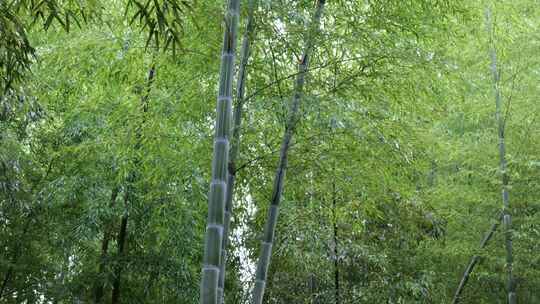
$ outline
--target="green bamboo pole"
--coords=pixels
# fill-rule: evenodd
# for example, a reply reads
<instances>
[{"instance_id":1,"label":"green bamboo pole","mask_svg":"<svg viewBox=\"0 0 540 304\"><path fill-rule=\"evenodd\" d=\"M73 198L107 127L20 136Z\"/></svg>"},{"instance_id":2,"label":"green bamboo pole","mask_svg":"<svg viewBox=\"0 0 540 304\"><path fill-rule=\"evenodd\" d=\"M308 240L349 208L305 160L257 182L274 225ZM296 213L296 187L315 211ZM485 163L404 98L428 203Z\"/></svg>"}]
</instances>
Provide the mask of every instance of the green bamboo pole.
<instances>
[{"instance_id":1,"label":"green bamboo pole","mask_svg":"<svg viewBox=\"0 0 540 304\"><path fill-rule=\"evenodd\" d=\"M497 67L497 58L495 49L492 25L491 11L488 7L485 13L487 29L489 34L490 48L491 70L493 78L493 87L495 96L496 108L496 118L498 126L499 151L501 176L502 180L503 222L503 227L505 238L507 277L507 291L508 293L507 300L509 304L515 304L517 301L515 289L515 282L513 276L512 236L511 217L508 189L508 184L509 178L507 168L505 141L505 120L502 116L502 100L500 90L500 76Z\"/></svg>"},{"instance_id":2,"label":"green bamboo pole","mask_svg":"<svg viewBox=\"0 0 540 304\"><path fill-rule=\"evenodd\" d=\"M475 267L481 260L481 255L474 255L471 259L463 274L457 289L456 290L454 297L451 304L458 304L461 299L461 295L467 283L469 278ZM480 249L484 249L487 245L496 231L502 218L502 213L497 220L497 222L493 223L488 231L485 235L480 244Z\"/></svg>"},{"instance_id":3,"label":"green bamboo pole","mask_svg":"<svg viewBox=\"0 0 540 304\"><path fill-rule=\"evenodd\" d=\"M223 238L225 201L227 182L227 169L229 154L229 145L232 97L232 83L234 71L237 29L239 16L240 0L228 0L227 12L225 16L225 26L221 62L218 99L217 99L214 147L212 167L212 178L208 198L208 213L201 280L200 293L200 304L218 304L218 285L221 263L221 251Z\"/></svg>"},{"instance_id":4,"label":"green bamboo pole","mask_svg":"<svg viewBox=\"0 0 540 304\"><path fill-rule=\"evenodd\" d=\"M313 46L314 34L319 30L321 18L326 0L317 0L315 13L313 16L305 43L303 54L298 66L298 72L294 86L292 102L289 116L281 146L278 166L275 175L273 188L267 220L261 246L261 251L258 262L255 278L255 284L252 296L252 304L261 304L264 296L267 274L270 262L272 247L278 215L280 201L283 189L287 164L288 151L299 118L298 117L299 108L303 93L305 78L309 64L309 59Z\"/></svg>"},{"instance_id":5,"label":"green bamboo pole","mask_svg":"<svg viewBox=\"0 0 540 304\"><path fill-rule=\"evenodd\" d=\"M254 30L254 22L253 17L256 6L256 0L248 0L248 14L246 28L243 37L240 55L240 63L237 82L236 95L236 102L233 115L233 123L231 145L229 159L229 170L227 179L224 221L223 238L221 250L221 259L222 259L218 284L218 299L220 303L224 303L224 287L226 271L227 252L227 248L229 241L229 234L233 203L234 188L236 176L236 163L239 151L240 143L240 136L242 116L242 110L245 99L245 92L246 70L250 54L250 45Z\"/></svg>"}]
</instances>

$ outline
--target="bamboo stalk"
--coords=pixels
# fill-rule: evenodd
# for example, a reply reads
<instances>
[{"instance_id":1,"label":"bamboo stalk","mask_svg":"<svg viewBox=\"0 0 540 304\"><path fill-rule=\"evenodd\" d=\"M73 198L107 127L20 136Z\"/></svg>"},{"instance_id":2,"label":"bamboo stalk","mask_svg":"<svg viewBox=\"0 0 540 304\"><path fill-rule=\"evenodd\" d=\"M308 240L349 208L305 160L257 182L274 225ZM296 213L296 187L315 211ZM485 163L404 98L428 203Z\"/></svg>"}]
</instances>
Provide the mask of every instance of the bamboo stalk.
<instances>
[{"instance_id":1,"label":"bamboo stalk","mask_svg":"<svg viewBox=\"0 0 540 304\"><path fill-rule=\"evenodd\" d=\"M234 109L231 145L229 159L229 168L227 180L224 220L223 237L221 252L221 262L220 273L218 283L218 300L221 304L225 302L224 294L225 274L226 276L227 249L229 241L229 236L230 226L233 209L233 203L234 189L236 177L236 164L239 152L240 144L241 127L243 107L245 100L245 92L246 70L250 54L250 45L254 30L254 22L253 17L256 6L256 0L249 0L248 5L248 14L245 32L243 36L242 45L240 56L240 64L237 81L236 96L236 103Z\"/></svg>"},{"instance_id":2,"label":"bamboo stalk","mask_svg":"<svg viewBox=\"0 0 540 304\"><path fill-rule=\"evenodd\" d=\"M502 116L502 100L500 90L500 75L497 68L497 57L494 44L493 30L491 12L490 8L487 8L485 13L487 29L489 34L490 48L491 70L493 78L493 88L495 96L496 110L496 118L498 126L498 130L500 167L502 183L503 219L503 226L505 238L507 277L507 300L509 304L514 304L517 302L515 288L516 288L513 276L512 234L510 206L508 188L509 176L507 170L506 150L505 141L505 120Z\"/></svg>"},{"instance_id":3,"label":"bamboo stalk","mask_svg":"<svg viewBox=\"0 0 540 304\"><path fill-rule=\"evenodd\" d=\"M98 271L98 275L96 279L95 288L94 292L95 296L94 300L96 304L102 303L104 285L103 278L103 274L105 270L106 262L106 258L108 253L109 243L112 236L112 225L111 221L108 221L105 226L105 229L102 241L102 245L100 261ZM113 207L116 201L119 190L119 187L114 187L112 190L111 196L109 204L109 208Z\"/></svg>"},{"instance_id":4,"label":"bamboo stalk","mask_svg":"<svg viewBox=\"0 0 540 304\"><path fill-rule=\"evenodd\" d=\"M221 297L218 289L221 265L222 245L224 233L224 222L225 202L227 183L229 152L230 122L231 118L232 90L232 82L234 71L237 29L239 16L240 0L228 0L227 12L225 16L225 27L221 60L219 87L216 110L217 114L215 128L214 149L212 167L212 179L210 184L207 222L200 291L200 304L216 304Z\"/></svg>"},{"instance_id":5,"label":"bamboo stalk","mask_svg":"<svg viewBox=\"0 0 540 304\"><path fill-rule=\"evenodd\" d=\"M288 158L288 152L298 120L298 115L300 103L303 96L305 78L309 64L310 54L313 48L314 33L319 30L321 18L326 0L317 0L315 13L311 22L304 48L303 54L298 66L298 72L293 91L293 98L289 116L281 146L279 162L276 170L272 194L270 202L270 206L261 245L261 251L258 262L255 278L255 286L253 290L252 299L252 304L261 304L263 300L268 270L270 262L273 243L278 216L280 202L283 189Z\"/></svg>"},{"instance_id":6,"label":"bamboo stalk","mask_svg":"<svg viewBox=\"0 0 540 304\"><path fill-rule=\"evenodd\" d=\"M463 274L459 284L452 301L452 304L458 304L460 300L461 295L467 283L469 278L475 267L481 260L481 256L475 254L471 259ZM480 244L480 249L484 249L487 245L496 231L500 222L502 219L502 214L498 218L497 222L493 223L488 231L485 235Z\"/></svg>"},{"instance_id":7,"label":"bamboo stalk","mask_svg":"<svg viewBox=\"0 0 540 304\"><path fill-rule=\"evenodd\" d=\"M334 290L335 294L334 297L335 304L340 304L340 282L339 265L338 230L337 220L338 220L337 214L337 210L336 187L335 181L333 181L332 186L332 206L333 228L334 255Z\"/></svg>"}]
</instances>

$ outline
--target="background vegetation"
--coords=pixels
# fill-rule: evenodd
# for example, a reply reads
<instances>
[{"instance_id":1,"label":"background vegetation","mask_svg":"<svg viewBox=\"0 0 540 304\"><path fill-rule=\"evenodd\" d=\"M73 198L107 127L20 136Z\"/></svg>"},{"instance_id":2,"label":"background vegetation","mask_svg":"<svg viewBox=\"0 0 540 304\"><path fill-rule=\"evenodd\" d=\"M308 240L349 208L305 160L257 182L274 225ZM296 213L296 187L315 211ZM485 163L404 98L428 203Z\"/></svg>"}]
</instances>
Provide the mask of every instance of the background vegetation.
<instances>
[{"instance_id":1,"label":"background vegetation","mask_svg":"<svg viewBox=\"0 0 540 304\"><path fill-rule=\"evenodd\" d=\"M479 249L479 243L492 224L499 222L502 205L495 101L488 48L493 45L497 53L506 141L512 226L515 286L519 303L540 303L540 180L540 104L540 57L540 8L535 0L492 1L394 0L327 1L312 52L297 125L289 153L288 168L263 303L450 303L468 261L474 255L482 256L461 296L461 303L505 303L508 289L505 243L501 225L485 249ZM206 0L112 1L14 0L0 2L0 303L198 303L212 157L215 111L223 29L224 1ZM248 303L279 155L303 47L315 7L312 0L258 0L256 4L241 129L225 293L225 303ZM484 19L484 9L491 6L494 28L491 43ZM239 38L246 30L247 1L241 1Z\"/></svg>"}]
</instances>

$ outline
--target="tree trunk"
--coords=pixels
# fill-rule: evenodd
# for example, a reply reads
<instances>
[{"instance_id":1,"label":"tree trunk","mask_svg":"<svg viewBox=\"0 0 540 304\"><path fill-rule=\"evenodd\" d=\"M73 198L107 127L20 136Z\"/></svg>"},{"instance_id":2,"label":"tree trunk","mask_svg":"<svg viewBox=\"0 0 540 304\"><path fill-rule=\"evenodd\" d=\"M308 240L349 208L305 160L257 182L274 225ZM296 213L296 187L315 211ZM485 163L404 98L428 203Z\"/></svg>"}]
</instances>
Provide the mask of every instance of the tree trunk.
<instances>
[{"instance_id":1,"label":"tree trunk","mask_svg":"<svg viewBox=\"0 0 540 304\"><path fill-rule=\"evenodd\" d=\"M221 60L219 87L216 110L217 114L215 128L214 149L212 167L212 178L208 198L208 215L205 236L205 242L200 291L200 304L217 304L222 297L218 289L221 265L222 245L224 233L224 219L229 153L229 146L232 94L232 81L234 70L237 29L239 16L240 0L228 0L227 12L225 16L225 27Z\"/></svg>"},{"instance_id":2,"label":"tree trunk","mask_svg":"<svg viewBox=\"0 0 540 304\"><path fill-rule=\"evenodd\" d=\"M310 276L309 284L311 297L311 304L317 304L318 301L317 300L318 295L317 288L317 279L314 273L311 273Z\"/></svg>"},{"instance_id":3,"label":"tree trunk","mask_svg":"<svg viewBox=\"0 0 540 304\"><path fill-rule=\"evenodd\" d=\"M240 58L240 65L238 74L236 96L236 102L234 110L233 119L232 135L230 152L228 170L228 176L226 188L226 195L223 232L223 238L221 250L221 264L218 285L218 300L221 304L225 302L224 291L224 287L226 271L227 253L227 248L229 241L229 235L232 212L233 204L234 188L236 176L236 162L239 155L242 114L245 96L246 70L250 54L250 45L254 29L254 24L253 17L256 6L256 0L249 0L248 5L248 17L242 43Z\"/></svg>"},{"instance_id":4,"label":"tree trunk","mask_svg":"<svg viewBox=\"0 0 540 304\"><path fill-rule=\"evenodd\" d=\"M261 304L263 300L268 270L270 262L272 247L278 215L279 206L283 189L287 163L288 152L298 119L299 106L302 98L305 80L309 63L309 57L313 47L314 34L318 31L322 14L326 0L317 0L316 9L308 31L308 36L306 40L303 55L298 66L298 73L293 91L294 93L289 116L281 146L278 166L276 171L270 205L261 247L261 251L258 262L255 278L255 286L253 290L252 304Z\"/></svg>"},{"instance_id":5,"label":"tree trunk","mask_svg":"<svg viewBox=\"0 0 540 304\"><path fill-rule=\"evenodd\" d=\"M106 260L108 252L109 243L112 236L112 231L111 222L108 222L105 227L102 243L101 255L99 267L95 285L95 303L97 304L101 303L103 296L104 283L103 281L105 277L104 271L105 273ZM120 188L116 187L112 190L109 208L112 208L115 204L119 189Z\"/></svg>"},{"instance_id":6,"label":"tree trunk","mask_svg":"<svg viewBox=\"0 0 540 304\"><path fill-rule=\"evenodd\" d=\"M335 300L335 304L340 304L340 296L339 263L339 259L338 236L338 232L336 202L337 204L336 197L336 189L335 182L333 182L332 187L333 187L332 202L333 229L334 254L334 278Z\"/></svg>"},{"instance_id":7,"label":"tree trunk","mask_svg":"<svg viewBox=\"0 0 540 304\"><path fill-rule=\"evenodd\" d=\"M118 236L117 242L118 246L118 260L115 269L111 302L113 304L121 303L120 302L121 273L123 268L122 265L123 263L122 258L124 254L124 250L125 242L127 231L128 215L126 212L122 217L121 221L120 230Z\"/></svg>"},{"instance_id":8,"label":"tree trunk","mask_svg":"<svg viewBox=\"0 0 540 304\"><path fill-rule=\"evenodd\" d=\"M495 96L496 110L496 116L498 127L499 150L500 162L500 167L502 182L503 220L503 226L505 238L507 277L507 291L508 293L507 300L509 304L515 304L517 300L516 297L516 285L513 276L513 266L512 237L511 216L508 189L509 176L507 170L505 139L505 119L502 115L502 100L500 90L500 76L497 67L497 58L494 43L491 15L491 11L488 7L486 10L486 23L490 41L490 48L491 70L493 78L493 87Z\"/></svg>"},{"instance_id":9,"label":"tree trunk","mask_svg":"<svg viewBox=\"0 0 540 304\"><path fill-rule=\"evenodd\" d=\"M112 304L117 304L121 302L120 296L121 286L121 275L124 263L123 259L128 231L127 231L129 215L128 209L131 202L132 205L135 198L134 189L134 185L136 178L136 171L134 170L129 174L124 191L124 212L121 219L120 229L117 240L118 249L117 254L118 258L114 273L113 287L111 301ZM145 122L145 118L144 114L148 111L148 101L149 95L155 76L155 67L153 63L148 74L146 90L141 97L141 109L143 113L143 119L139 127L136 132L136 141L134 149L136 153L140 148L142 144L142 127ZM136 154L133 166L136 168L139 163L138 157Z\"/></svg>"}]
</instances>

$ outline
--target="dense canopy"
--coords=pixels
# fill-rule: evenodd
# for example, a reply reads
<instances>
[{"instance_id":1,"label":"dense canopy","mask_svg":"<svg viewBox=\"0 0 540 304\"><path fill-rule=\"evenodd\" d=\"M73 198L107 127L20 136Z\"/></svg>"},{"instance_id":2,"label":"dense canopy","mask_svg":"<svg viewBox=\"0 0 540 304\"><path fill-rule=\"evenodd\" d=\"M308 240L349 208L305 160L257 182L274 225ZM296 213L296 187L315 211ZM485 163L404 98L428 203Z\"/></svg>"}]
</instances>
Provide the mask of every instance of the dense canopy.
<instances>
[{"instance_id":1,"label":"dense canopy","mask_svg":"<svg viewBox=\"0 0 540 304\"><path fill-rule=\"evenodd\" d=\"M540 303L540 56L540 7L536 0L408 0L0 0L0 303L177 303L181 304L336 303L452 303L491 304Z\"/></svg>"}]
</instances>

